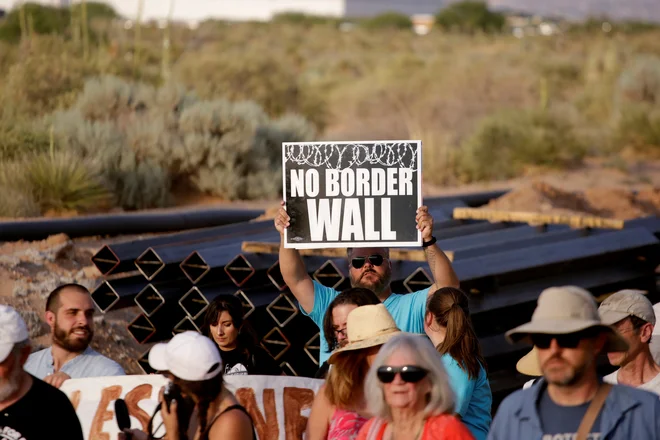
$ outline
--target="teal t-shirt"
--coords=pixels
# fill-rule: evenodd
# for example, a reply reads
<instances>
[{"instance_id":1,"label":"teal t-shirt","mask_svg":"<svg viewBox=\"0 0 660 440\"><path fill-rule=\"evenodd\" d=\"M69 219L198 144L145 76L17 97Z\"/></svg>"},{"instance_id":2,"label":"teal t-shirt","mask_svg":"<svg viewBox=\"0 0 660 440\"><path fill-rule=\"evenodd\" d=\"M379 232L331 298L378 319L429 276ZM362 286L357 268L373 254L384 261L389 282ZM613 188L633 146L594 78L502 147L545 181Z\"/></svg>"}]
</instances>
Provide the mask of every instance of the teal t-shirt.
<instances>
[{"instance_id":1,"label":"teal t-shirt","mask_svg":"<svg viewBox=\"0 0 660 440\"><path fill-rule=\"evenodd\" d=\"M442 357L443 364L447 372L449 378L449 382L455 394L456 400L456 413L460 415L463 422L471 432L476 440L485 440L489 431L492 419L491 413L492 399L492 395L486 372L482 365L480 369L479 376L475 379L469 378L468 373L460 367L457 361L448 354L444 354Z\"/></svg>"},{"instance_id":2,"label":"teal t-shirt","mask_svg":"<svg viewBox=\"0 0 660 440\"><path fill-rule=\"evenodd\" d=\"M426 308L426 302L429 291L429 287L422 290L407 294L400 294L392 293L383 303L391 314L398 327L401 331L413 333L424 334L424 319ZM330 355L327 344L325 340L323 328L323 320L325 313L333 299L340 293L336 289L324 286L316 281L314 281L314 304L312 312L308 314L303 308L299 305L301 311L304 315L309 316L320 329L320 336L321 342L320 347L319 365L321 365L328 359Z\"/></svg>"}]
</instances>

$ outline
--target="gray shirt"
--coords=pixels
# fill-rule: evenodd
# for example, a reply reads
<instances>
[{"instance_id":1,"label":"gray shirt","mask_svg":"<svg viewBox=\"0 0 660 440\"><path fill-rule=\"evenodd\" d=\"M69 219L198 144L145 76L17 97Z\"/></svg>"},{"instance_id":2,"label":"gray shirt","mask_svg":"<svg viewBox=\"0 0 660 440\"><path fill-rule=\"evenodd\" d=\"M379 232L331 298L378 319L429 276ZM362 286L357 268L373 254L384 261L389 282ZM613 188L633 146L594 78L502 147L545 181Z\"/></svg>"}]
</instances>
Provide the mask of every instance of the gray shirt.
<instances>
[{"instance_id":1,"label":"gray shirt","mask_svg":"<svg viewBox=\"0 0 660 440\"><path fill-rule=\"evenodd\" d=\"M85 351L67 362L59 370L73 378L113 376L125 375L123 368L116 362L104 356L88 347ZM54 373L54 367L51 349L50 347L31 354L28 359L24 367L27 372L38 378L43 380L45 377Z\"/></svg>"}]
</instances>

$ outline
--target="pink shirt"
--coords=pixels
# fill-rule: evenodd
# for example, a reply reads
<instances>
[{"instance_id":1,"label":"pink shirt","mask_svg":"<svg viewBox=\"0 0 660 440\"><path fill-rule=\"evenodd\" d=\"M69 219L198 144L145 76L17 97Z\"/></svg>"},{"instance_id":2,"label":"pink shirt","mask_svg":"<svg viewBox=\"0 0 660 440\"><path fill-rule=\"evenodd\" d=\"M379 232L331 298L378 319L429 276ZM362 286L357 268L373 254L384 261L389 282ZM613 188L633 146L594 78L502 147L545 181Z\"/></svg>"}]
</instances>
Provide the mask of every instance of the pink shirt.
<instances>
[{"instance_id":1,"label":"pink shirt","mask_svg":"<svg viewBox=\"0 0 660 440\"><path fill-rule=\"evenodd\" d=\"M352 440L356 439L361 428L367 422L368 418L363 417L356 412L340 409L336 409L333 414L330 425L327 437L327 440Z\"/></svg>"}]
</instances>

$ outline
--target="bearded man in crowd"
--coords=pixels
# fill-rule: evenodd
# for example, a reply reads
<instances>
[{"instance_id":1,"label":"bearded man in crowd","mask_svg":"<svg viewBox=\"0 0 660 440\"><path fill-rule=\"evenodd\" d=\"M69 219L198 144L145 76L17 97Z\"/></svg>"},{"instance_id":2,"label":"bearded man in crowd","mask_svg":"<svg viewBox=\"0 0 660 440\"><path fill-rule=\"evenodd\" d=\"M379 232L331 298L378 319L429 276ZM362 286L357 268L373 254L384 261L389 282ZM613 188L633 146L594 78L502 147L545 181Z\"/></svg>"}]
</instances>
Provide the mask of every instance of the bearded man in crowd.
<instances>
[{"instance_id":1,"label":"bearded man in crowd","mask_svg":"<svg viewBox=\"0 0 660 440\"><path fill-rule=\"evenodd\" d=\"M73 378L96 377L125 375L124 370L119 364L95 351L89 346L94 334L93 318L95 310L90 293L84 286L77 284L66 284L58 287L50 293L46 305L46 321L51 329L52 346L31 354L25 365L25 370L34 376L58 388L68 379Z\"/></svg>"}]
</instances>

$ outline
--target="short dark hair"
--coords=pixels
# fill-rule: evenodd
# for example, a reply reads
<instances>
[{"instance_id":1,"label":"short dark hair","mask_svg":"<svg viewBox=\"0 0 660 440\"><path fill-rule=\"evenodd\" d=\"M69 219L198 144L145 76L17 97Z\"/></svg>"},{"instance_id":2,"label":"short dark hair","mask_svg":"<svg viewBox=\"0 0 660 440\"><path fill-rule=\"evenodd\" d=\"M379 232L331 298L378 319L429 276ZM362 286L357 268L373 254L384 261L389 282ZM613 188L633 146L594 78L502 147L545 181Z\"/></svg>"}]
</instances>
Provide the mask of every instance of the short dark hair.
<instances>
[{"instance_id":1,"label":"short dark hair","mask_svg":"<svg viewBox=\"0 0 660 440\"><path fill-rule=\"evenodd\" d=\"M67 289L74 289L79 291L82 293L90 294L89 290L85 286L75 283L69 283L58 286L54 289L49 295L46 302L46 310L51 312L56 313L60 306L59 298L62 292Z\"/></svg>"},{"instance_id":2,"label":"short dark hair","mask_svg":"<svg viewBox=\"0 0 660 440\"><path fill-rule=\"evenodd\" d=\"M346 249L347 253L347 258L350 260L351 255L354 249L356 249L357 248L352 248L350 247ZM390 254L390 249L387 247L377 247L377 248L386 250L385 251L385 255L388 259Z\"/></svg>"}]
</instances>

